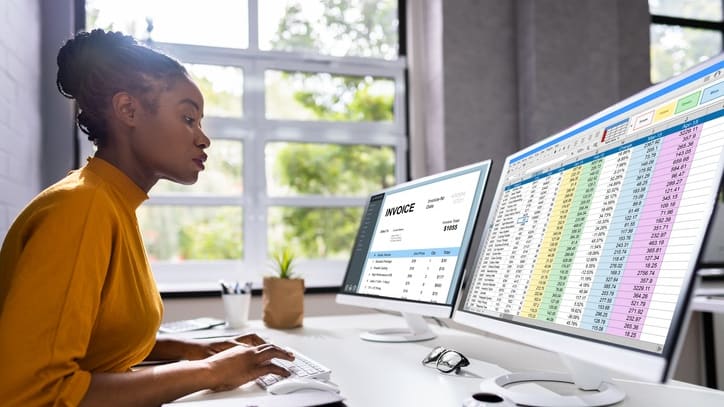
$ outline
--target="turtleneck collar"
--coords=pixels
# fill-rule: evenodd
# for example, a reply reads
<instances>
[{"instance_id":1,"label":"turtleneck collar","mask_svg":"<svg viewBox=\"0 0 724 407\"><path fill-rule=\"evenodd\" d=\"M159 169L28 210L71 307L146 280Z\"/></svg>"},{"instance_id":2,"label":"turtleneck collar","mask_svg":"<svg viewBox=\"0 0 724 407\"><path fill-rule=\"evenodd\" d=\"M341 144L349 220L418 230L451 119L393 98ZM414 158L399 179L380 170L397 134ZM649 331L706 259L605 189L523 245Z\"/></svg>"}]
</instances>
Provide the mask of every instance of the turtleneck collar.
<instances>
[{"instance_id":1,"label":"turtleneck collar","mask_svg":"<svg viewBox=\"0 0 724 407\"><path fill-rule=\"evenodd\" d=\"M114 188L124 200L124 202L131 210L135 211L144 201L148 199L148 195L123 172L108 162L98 157L90 157L84 169L94 173Z\"/></svg>"}]
</instances>

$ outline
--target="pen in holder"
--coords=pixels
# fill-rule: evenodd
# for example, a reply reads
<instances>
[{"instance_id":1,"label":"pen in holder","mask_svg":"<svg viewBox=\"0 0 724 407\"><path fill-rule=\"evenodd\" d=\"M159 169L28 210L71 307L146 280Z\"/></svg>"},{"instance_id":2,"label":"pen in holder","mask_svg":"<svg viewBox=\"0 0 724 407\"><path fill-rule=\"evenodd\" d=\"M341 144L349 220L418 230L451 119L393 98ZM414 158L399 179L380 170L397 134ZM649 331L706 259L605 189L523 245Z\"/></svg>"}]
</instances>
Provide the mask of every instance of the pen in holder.
<instances>
[{"instance_id":1,"label":"pen in holder","mask_svg":"<svg viewBox=\"0 0 724 407\"><path fill-rule=\"evenodd\" d=\"M237 282L232 286L229 284L221 281L222 297L225 313L225 319L229 328L239 328L244 326L248 320L251 296L251 282L246 283L243 287Z\"/></svg>"}]
</instances>

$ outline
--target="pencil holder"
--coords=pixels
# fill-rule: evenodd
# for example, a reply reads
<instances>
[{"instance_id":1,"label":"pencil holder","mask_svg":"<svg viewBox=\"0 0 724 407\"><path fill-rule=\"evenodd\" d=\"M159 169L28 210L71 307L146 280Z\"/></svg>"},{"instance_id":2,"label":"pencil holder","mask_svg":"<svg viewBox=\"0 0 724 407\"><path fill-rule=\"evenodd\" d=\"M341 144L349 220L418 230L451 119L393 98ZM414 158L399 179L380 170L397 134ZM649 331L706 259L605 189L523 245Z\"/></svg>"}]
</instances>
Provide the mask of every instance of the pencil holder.
<instances>
[{"instance_id":1,"label":"pencil holder","mask_svg":"<svg viewBox=\"0 0 724 407\"><path fill-rule=\"evenodd\" d=\"M225 313L225 318L227 322L227 327L232 328L236 328L243 327L248 321L251 296L251 293L247 292L248 293L223 294L222 297Z\"/></svg>"}]
</instances>

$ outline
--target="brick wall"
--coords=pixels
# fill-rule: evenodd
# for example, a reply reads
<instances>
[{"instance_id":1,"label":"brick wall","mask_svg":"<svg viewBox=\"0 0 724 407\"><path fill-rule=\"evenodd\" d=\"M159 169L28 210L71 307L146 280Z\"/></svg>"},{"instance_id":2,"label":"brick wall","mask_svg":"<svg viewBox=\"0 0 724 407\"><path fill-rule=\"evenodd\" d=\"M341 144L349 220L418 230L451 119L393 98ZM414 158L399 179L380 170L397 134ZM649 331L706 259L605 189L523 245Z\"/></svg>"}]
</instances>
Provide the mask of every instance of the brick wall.
<instances>
[{"instance_id":1,"label":"brick wall","mask_svg":"<svg viewBox=\"0 0 724 407\"><path fill-rule=\"evenodd\" d=\"M40 189L41 124L40 84L41 61L40 46L41 41L40 28L41 14L38 0L1 0L0 5L0 241L4 240L8 228L19 212Z\"/></svg>"}]
</instances>

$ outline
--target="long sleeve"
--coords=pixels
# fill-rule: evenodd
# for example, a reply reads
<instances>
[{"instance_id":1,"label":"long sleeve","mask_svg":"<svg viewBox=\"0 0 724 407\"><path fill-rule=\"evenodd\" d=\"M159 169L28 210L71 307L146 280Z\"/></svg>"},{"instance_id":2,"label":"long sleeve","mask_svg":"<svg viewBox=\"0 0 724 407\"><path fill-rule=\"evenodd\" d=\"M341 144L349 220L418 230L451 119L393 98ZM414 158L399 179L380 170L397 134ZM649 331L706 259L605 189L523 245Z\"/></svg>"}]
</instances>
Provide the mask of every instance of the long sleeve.
<instances>
[{"instance_id":1,"label":"long sleeve","mask_svg":"<svg viewBox=\"0 0 724 407\"><path fill-rule=\"evenodd\" d=\"M90 374L79 367L78 363L85 355L99 307L106 272L108 268L112 235L109 221L100 210L93 210L93 201L100 198L96 196L89 199L88 205L82 205L76 200L50 206L31 220L20 242L9 241L8 243L22 246L15 268L15 277L4 301L0 321L0 387L0 399L12 405L77 405L85 394L90 381Z\"/></svg>"},{"instance_id":2,"label":"long sleeve","mask_svg":"<svg viewBox=\"0 0 724 407\"><path fill-rule=\"evenodd\" d=\"M161 301L146 259L135 216L135 209L146 196L106 162L91 162L83 172L74 174L42 193L22 212L11 228L0 252L0 382L0 399L3 405L77 405L85 395L93 372L122 372L144 359L153 347L162 311Z\"/></svg>"}]
</instances>

